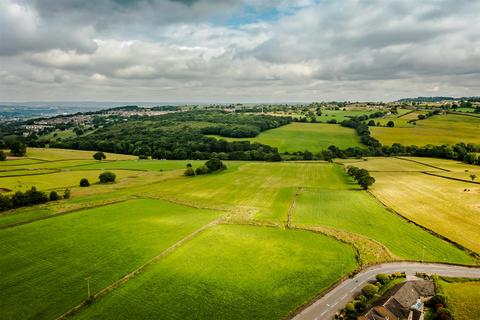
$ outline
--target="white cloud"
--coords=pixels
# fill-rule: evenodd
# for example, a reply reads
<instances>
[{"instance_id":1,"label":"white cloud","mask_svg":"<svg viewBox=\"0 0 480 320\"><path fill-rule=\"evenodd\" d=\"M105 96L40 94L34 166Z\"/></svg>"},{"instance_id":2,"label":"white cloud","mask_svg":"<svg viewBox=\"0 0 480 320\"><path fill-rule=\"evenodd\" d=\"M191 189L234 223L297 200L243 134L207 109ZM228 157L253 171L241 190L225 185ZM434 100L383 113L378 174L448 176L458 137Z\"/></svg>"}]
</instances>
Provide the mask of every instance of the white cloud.
<instances>
[{"instance_id":1,"label":"white cloud","mask_svg":"<svg viewBox=\"0 0 480 320\"><path fill-rule=\"evenodd\" d=\"M241 23L242 1L199 0L190 5L167 1L137 2L126 6L110 0L83 3L54 0L4 0L0 5L0 90L7 93L2 99L18 100L42 98L46 92L60 99L70 98L74 95L111 100L130 98L140 100L284 100L345 99L387 99L432 93L444 95L463 95L467 91L473 94L480 88L480 19L480 3L463 0L427 0L420 3L412 0L372 1L343 0L339 1L268 1L246 0L246 4L258 8L260 17L253 22ZM267 17L272 6L276 6L276 18L262 18L263 13ZM229 12L237 21L234 25L227 24ZM223 9L225 13L219 21L218 15Z\"/></svg>"}]
</instances>

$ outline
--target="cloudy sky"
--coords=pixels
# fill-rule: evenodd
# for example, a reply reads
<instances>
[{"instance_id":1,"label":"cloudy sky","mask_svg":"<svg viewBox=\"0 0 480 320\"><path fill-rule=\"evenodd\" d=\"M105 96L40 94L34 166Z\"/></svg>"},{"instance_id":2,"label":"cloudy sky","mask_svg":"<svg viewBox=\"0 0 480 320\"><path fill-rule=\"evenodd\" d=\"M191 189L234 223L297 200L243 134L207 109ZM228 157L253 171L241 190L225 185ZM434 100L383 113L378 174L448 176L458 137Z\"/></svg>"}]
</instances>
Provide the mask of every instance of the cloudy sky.
<instances>
[{"instance_id":1,"label":"cloudy sky","mask_svg":"<svg viewBox=\"0 0 480 320\"><path fill-rule=\"evenodd\" d=\"M237 102L345 100L392 100L403 97L423 95L446 95L463 96L480 95L480 1L472 0L262 0L91 0L0 0L0 101L63 100L134 101L174 101Z\"/></svg>"}]
</instances>

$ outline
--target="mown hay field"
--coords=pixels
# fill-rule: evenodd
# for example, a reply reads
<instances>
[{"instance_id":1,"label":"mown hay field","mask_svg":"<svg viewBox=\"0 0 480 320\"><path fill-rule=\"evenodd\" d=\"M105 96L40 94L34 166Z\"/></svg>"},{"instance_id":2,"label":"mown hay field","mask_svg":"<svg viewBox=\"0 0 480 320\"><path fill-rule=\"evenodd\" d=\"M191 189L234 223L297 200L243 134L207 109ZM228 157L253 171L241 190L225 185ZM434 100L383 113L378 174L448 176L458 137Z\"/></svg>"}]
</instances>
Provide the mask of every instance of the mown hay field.
<instances>
[{"instance_id":1,"label":"mown hay field","mask_svg":"<svg viewBox=\"0 0 480 320\"><path fill-rule=\"evenodd\" d=\"M480 211L480 184L471 183L470 174L480 175L480 170L475 166L460 163L457 161L441 159L410 157L403 157L408 160L393 158L377 158L366 161L353 162L347 162L346 165L353 165L370 170L377 181L371 188L371 192L383 203L407 218L452 240L480 254L480 221L479 217ZM466 181L458 181L445 178L450 177L461 179ZM428 171L429 175L422 172ZM414 170L417 165L418 171Z\"/></svg>"},{"instance_id":2,"label":"mown hay field","mask_svg":"<svg viewBox=\"0 0 480 320\"><path fill-rule=\"evenodd\" d=\"M378 172L376 171L385 172L422 172L426 171L439 172L444 171L440 168L436 168L431 166L427 163L421 163L413 158L408 160L414 160L410 161L404 160L400 158L394 157L368 157L361 159L341 159L337 161L347 166L353 166L365 169L371 172Z\"/></svg>"},{"instance_id":3,"label":"mown hay field","mask_svg":"<svg viewBox=\"0 0 480 320\"><path fill-rule=\"evenodd\" d=\"M277 228L227 225L221 225L205 231L161 261L151 266L145 272L91 306L74 318L81 319L158 319L160 313L163 318L182 319L281 319L301 304L305 303L331 284L339 277L343 266L344 274L350 271L356 266L354 250L350 247L325 236L305 231L282 230Z\"/></svg>"}]
</instances>

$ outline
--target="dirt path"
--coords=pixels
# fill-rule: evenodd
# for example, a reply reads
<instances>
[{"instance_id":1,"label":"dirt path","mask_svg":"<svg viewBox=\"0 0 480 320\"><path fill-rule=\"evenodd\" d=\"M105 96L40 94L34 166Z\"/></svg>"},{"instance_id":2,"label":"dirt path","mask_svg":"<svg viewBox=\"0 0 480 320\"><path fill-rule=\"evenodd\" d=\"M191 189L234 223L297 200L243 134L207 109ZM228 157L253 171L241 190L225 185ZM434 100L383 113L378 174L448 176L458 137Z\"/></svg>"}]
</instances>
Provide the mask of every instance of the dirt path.
<instances>
[{"instance_id":1,"label":"dirt path","mask_svg":"<svg viewBox=\"0 0 480 320\"><path fill-rule=\"evenodd\" d=\"M294 196L292 200L292 202L288 211L287 218L286 228L291 228L292 224L292 217L296 207L296 202L303 189L302 187L298 187Z\"/></svg>"}]
</instances>

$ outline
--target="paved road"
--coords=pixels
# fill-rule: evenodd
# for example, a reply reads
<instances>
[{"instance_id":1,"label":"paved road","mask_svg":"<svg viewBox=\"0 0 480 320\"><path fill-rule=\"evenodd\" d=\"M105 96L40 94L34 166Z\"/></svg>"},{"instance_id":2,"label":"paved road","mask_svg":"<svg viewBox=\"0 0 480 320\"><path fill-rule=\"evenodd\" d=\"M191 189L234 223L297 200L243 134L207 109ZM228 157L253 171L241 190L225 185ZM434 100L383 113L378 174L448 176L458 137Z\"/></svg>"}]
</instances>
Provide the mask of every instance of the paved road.
<instances>
[{"instance_id":1,"label":"paved road","mask_svg":"<svg viewBox=\"0 0 480 320\"><path fill-rule=\"evenodd\" d=\"M395 263L386 263L370 267L356 275L354 278L346 280L308 307L294 317L293 320L331 320L337 311L341 310L344 306L356 296L367 282L374 279L377 274L384 273L404 272L408 275L414 275L418 272L422 273L444 275L442 276L480 278L480 268L473 268L440 264L403 262L397 262Z\"/></svg>"}]
</instances>

